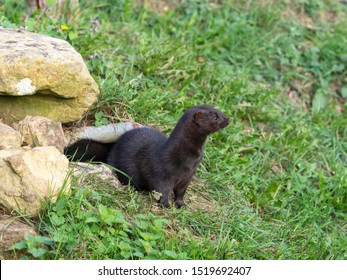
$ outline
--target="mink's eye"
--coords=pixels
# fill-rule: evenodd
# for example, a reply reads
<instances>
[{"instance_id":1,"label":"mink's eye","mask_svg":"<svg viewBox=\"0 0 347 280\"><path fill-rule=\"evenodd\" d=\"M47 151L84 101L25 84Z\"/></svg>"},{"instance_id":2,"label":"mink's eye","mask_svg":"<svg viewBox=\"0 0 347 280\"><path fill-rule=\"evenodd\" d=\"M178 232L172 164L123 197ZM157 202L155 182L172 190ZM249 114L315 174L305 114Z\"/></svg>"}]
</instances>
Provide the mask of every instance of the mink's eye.
<instances>
[{"instance_id":1,"label":"mink's eye","mask_svg":"<svg viewBox=\"0 0 347 280\"><path fill-rule=\"evenodd\" d=\"M218 114L215 114L215 116L214 120L217 121L219 118Z\"/></svg>"}]
</instances>

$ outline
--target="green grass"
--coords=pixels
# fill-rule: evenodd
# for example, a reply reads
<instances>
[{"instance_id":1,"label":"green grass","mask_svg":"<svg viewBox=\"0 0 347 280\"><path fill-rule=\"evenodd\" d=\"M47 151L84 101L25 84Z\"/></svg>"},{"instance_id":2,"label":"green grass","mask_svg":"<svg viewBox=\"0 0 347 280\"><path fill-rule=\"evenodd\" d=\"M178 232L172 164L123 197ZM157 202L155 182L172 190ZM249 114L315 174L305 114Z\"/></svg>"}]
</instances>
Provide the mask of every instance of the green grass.
<instances>
[{"instance_id":1,"label":"green grass","mask_svg":"<svg viewBox=\"0 0 347 280\"><path fill-rule=\"evenodd\" d=\"M63 16L58 20L44 16L38 21L39 12L23 21L24 6L16 1L5 1L0 10L1 26L27 26L31 30L68 40L83 56L91 73L99 85L102 93L98 102L85 117L88 122L99 121L105 118L110 122L129 120L156 127L168 134L184 110L192 105L209 104L216 107L232 118L232 125L211 137L206 144L204 159L186 196L187 207L183 209L158 209L150 195L136 192L130 187L116 188L91 176L76 184L70 195L61 195L56 204L47 206L38 219L32 221L42 236L28 238L14 247L27 250L26 258L53 259L340 259L346 259L347 235L347 118L346 114L347 82L347 7L337 1L225 1L221 4L212 4L208 1L168 1L170 10L151 8L156 1L146 1L144 6L135 1L82 1L78 18L68 20ZM97 32L91 31L90 19L101 21ZM70 27L66 32L59 29L62 23Z\"/></svg>"}]
</instances>

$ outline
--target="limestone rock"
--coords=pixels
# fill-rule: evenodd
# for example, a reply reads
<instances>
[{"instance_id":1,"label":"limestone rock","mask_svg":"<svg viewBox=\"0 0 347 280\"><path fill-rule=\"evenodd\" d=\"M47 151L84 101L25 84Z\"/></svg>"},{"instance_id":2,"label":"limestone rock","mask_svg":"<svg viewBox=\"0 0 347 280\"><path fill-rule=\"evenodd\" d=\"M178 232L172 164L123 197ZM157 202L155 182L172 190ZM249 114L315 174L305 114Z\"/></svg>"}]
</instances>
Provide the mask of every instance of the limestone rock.
<instances>
[{"instance_id":1,"label":"limestone rock","mask_svg":"<svg viewBox=\"0 0 347 280\"><path fill-rule=\"evenodd\" d=\"M10 148L16 148L21 146L22 142L22 138L20 133L12 128L2 123L0 123L0 136L1 134L0 141L0 150Z\"/></svg>"},{"instance_id":2,"label":"limestone rock","mask_svg":"<svg viewBox=\"0 0 347 280\"><path fill-rule=\"evenodd\" d=\"M15 120L22 119L27 115L38 115L47 117L52 120L59 121L63 123L80 119L84 112L96 101L99 90L97 85L89 73L80 54L75 51L67 41L21 30L11 30L0 27L0 109L0 118L3 118L3 122L9 123Z\"/></svg>"},{"instance_id":3,"label":"limestone rock","mask_svg":"<svg viewBox=\"0 0 347 280\"><path fill-rule=\"evenodd\" d=\"M117 187L118 188L122 186L120 182L119 182L111 168L108 167L104 165L97 164L93 164L81 162L71 162L72 169L72 173L75 178L76 180L77 178L77 185L84 185L88 184L88 177L90 176L92 177L94 181L99 180L103 182L109 186Z\"/></svg>"},{"instance_id":4,"label":"limestone rock","mask_svg":"<svg viewBox=\"0 0 347 280\"><path fill-rule=\"evenodd\" d=\"M0 151L0 203L6 210L10 211L14 210L20 213L26 213L35 216L41 208L41 202L49 198L54 203L57 196L62 190L65 180L66 182L64 191L69 189L69 182L66 178L68 171L68 159L58 151L55 147L50 146L48 147L38 147L34 148L26 147L9 149Z\"/></svg>"},{"instance_id":5,"label":"limestone rock","mask_svg":"<svg viewBox=\"0 0 347 280\"><path fill-rule=\"evenodd\" d=\"M28 225L21 222L21 221L17 220L13 217L2 215L0 215L0 259L11 259L19 257L13 254L12 250L8 250L9 247L18 242L22 240L29 235L37 235L36 231Z\"/></svg>"},{"instance_id":6,"label":"limestone rock","mask_svg":"<svg viewBox=\"0 0 347 280\"><path fill-rule=\"evenodd\" d=\"M60 122L56 122L44 117L38 116L26 116L25 119L14 124L13 127L20 132L23 137L23 144L33 147L40 146L55 146L59 151L63 152L64 147L65 143L64 138L64 133Z\"/></svg>"}]
</instances>

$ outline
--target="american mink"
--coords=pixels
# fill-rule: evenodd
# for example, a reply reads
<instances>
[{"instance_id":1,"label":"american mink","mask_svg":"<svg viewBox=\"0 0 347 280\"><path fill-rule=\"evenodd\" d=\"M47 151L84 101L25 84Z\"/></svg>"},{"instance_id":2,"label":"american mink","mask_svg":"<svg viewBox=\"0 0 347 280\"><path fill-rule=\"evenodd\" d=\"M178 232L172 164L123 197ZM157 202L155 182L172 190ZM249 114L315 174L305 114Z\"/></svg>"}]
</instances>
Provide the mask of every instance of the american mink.
<instances>
[{"instance_id":1,"label":"american mink","mask_svg":"<svg viewBox=\"0 0 347 280\"><path fill-rule=\"evenodd\" d=\"M89 160L94 156L94 160L102 161L116 168L116 173L119 180L122 184L126 184L130 183L140 190L152 191L156 191L162 194L158 203L165 207L169 207L169 195L173 190L175 203L177 207L181 207L185 205L183 198L190 182L202 157L204 145L207 136L224 128L230 123L230 119L218 110L208 106L196 106L188 109L179 120L169 137L164 136L161 132L147 127L136 128L125 133L114 143L108 144L104 144L93 140L83 139L69 146L64 152L68 155L73 156L76 150L75 158L80 159L83 161ZM107 154L106 161L104 155Z\"/></svg>"}]
</instances>

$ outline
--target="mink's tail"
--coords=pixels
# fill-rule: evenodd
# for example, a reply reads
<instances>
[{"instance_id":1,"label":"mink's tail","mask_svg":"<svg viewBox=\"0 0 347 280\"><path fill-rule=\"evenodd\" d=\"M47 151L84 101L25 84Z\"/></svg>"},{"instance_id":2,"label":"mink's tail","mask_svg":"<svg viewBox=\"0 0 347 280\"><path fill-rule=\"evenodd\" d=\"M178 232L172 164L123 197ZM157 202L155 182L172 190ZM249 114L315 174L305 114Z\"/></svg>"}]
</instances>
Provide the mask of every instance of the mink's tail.
<instances>
[{"instance_id":1,"label":"mink's tail","mask_svg":"<svg viewBox=\"0 0 347 280\"><path fill-rule=\"evenodd\" d=\"M94 140L88 139L81 139L74 143L64 149L64 154L68 157L70 161L79 161L84 162L93 161L97 161L106 163L109 152L114 143L102 143Z\"/></svg>"}]
</instances>

